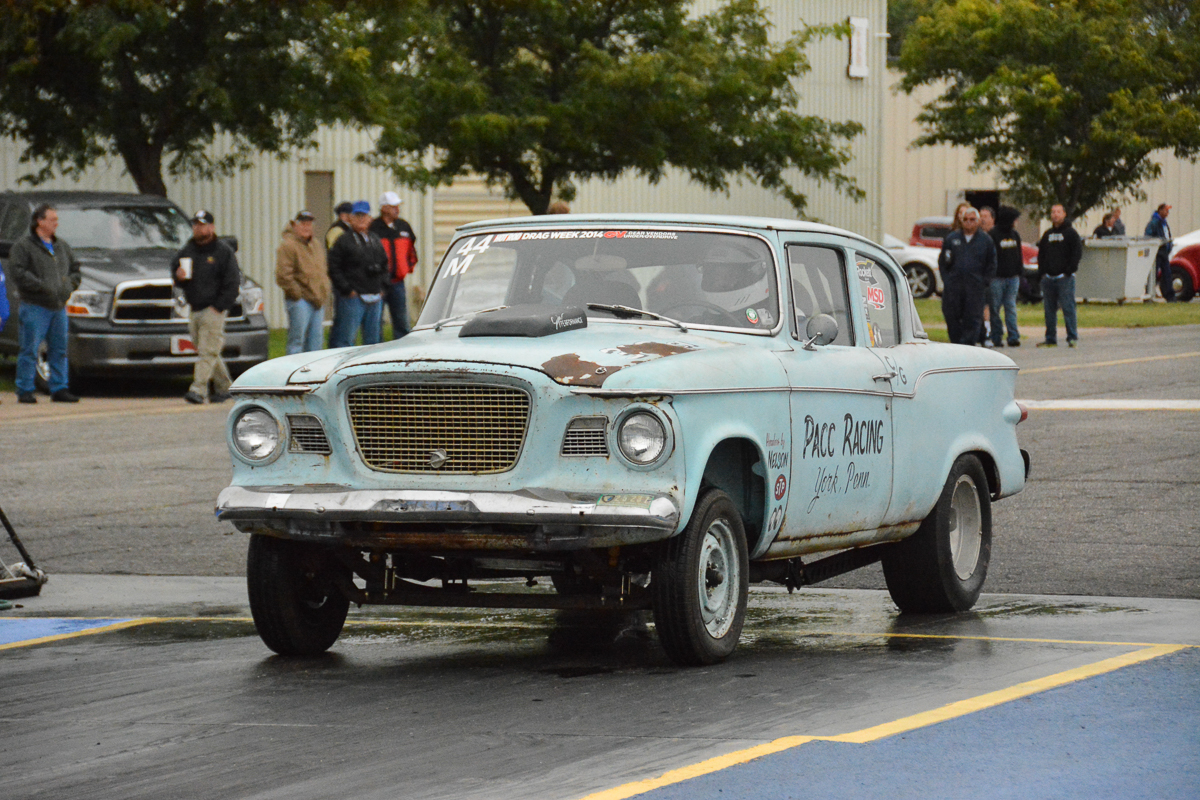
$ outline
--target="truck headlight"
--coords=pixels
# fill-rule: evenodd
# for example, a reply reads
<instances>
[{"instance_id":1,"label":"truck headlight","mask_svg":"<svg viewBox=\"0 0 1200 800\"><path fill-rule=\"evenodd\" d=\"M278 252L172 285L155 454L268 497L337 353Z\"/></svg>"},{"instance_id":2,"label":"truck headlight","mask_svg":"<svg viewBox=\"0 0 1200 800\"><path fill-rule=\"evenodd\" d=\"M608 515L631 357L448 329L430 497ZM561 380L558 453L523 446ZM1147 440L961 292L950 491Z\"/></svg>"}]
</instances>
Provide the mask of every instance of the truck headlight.
<instances>
[{"instance_id":1,"label":"truck headlight","mask_svg":"<svg viewBox=\"0 0 1200 800\"><path fill-rule=\"evenodd\" d=\"M72 292L66 304L67 316L102 317L108 315L110 294L103 292L79 289Z\"/></svg>"},{"instance_id":2,"label":"truck headlight","mask_svg":"<svg viewBox=\"0 0 1200 800\"><path fill-rule=\"evenodd\" d=\"M264 409L255 407L242 412L233 424L233 441L239 453L248 460L258 462L264 461L279 451L282 438L280 425L276 419Z\"/></svg>"},{"instance_id":3,"label":"truck headlight","mask_svg":"<svg viewBox=\"0 0 1200 800\"><path fill-rule=\"evenodd\" d=\"M240 296L240 302L245 316L262 314L264 309L264 292L262 288L257 286L245 286L241 289Z\"/></svg>"},{"instance_id":4,"label":"truck headlight","mask_svg":"<svg viewBox=\"0 0 1200 800\"><path fill-rule=\"evenodd\" d=\"M660 457L666 447L667 433L663 423L650 412L640 411L629 415L620 423L617 439L621 452L629 461L639 465L650 464Z\"/></svg>"}]
</instances>

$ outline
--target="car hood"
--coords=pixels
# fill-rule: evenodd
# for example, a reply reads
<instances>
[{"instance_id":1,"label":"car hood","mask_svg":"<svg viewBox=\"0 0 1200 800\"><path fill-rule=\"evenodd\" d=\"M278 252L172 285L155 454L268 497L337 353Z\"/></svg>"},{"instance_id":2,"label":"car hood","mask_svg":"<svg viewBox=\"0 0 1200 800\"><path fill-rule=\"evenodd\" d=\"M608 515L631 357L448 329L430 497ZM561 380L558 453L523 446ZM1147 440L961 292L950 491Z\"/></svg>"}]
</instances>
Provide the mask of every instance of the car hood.
<instances>
[{"instance_id":1,"label":"car hood","mask_svg":"<svg viewBox=\"0 0 1200 800\"><path fill-rule=\"evenodd\" d=\"M585 328L543 337L458 337L458 328L418 330L396 341L370 347L350 348L328 352L317 358L286 357L273 366L279 379L285 369L289 385L321 383L338 374L357 374L390 365L461 364L527 368L543 373L560 385L592 387L674 384L679 369L686 371L689 385L761 382L764 365L777 362L768 355L772 338L704 331L684 331L665 326L596 322ZM248 374L238 383L263 385L266 373ZM661 370L667 360L680 366L665 373ZM651 372L652 363L659 366Z\"/></svg>"},{"instance_id":2,"label":"car hood","mask_svg":"<svg viewBox=\"0 0 1200 800\"><path fill-rule=\"evenodd\" d=\"M114 250L88 249L75 249L75 254L79 262L82 276L89 288L112 288L123 281L145 279L170 279L170 264L175 254L175 250L163 249Z\"/></svg>"}]
</instances>

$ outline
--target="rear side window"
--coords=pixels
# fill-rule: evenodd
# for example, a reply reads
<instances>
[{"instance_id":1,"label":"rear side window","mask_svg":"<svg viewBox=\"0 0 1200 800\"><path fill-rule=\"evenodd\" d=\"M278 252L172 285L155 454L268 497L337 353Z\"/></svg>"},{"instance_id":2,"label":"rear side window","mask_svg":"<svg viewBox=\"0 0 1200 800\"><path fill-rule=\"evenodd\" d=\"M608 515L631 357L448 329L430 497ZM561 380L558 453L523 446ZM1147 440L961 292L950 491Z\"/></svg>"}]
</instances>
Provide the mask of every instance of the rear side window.
<instances>
[{"instance_id":1,"label":"rear side window","mask_svg":"<svg viewBox=\"0 0 1200 800\"><path fill-rule=\"evenodd\" d=\"M854 345L854 334L850 319L845 265L842 251L827 247L799 245L789 245L787 249L793 301L799 336L803 338L808 319L819 313L832 315L838 324L838 334L832 345Z\"/></svg>"},{"instance_id":2,"label":"rear side window","mask_svg":"<svg viewBox=\"0 0 1200 800\"><path fill-rule=\"evenodd\" d=\"M856 266L870 343L871 347L892 347L899 343L899 325L896 288L891 274L869 257L858 255Z\"/></svg>"}]
</instances>

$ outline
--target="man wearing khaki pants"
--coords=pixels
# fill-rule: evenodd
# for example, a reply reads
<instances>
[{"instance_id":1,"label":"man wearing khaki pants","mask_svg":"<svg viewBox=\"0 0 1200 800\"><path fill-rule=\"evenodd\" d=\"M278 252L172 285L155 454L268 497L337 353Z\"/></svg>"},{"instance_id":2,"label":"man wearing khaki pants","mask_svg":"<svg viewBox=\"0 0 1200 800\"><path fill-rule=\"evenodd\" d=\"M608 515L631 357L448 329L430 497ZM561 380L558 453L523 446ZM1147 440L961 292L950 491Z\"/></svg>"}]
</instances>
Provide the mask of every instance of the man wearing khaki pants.
<instances>
[{"instance_id":1,"label":"man wearing khaki pants","mask_svg":"<svg viewBox=\"0 0 1200 800\"><path fill-rule=\"evenodd\" d=\"M234 250L215 236L215 220L210 212L201 209L192 217L193 235L173 260L174 283L181 288L190 307L189 330L198 355L194 371L194 380L184 399L191 403L202 404L208 396L213 403L228 400L232 379L221 357L225 337L224 326L227 313L237 300L241 281L240 271Z\"/></svg>"}]
</instances>

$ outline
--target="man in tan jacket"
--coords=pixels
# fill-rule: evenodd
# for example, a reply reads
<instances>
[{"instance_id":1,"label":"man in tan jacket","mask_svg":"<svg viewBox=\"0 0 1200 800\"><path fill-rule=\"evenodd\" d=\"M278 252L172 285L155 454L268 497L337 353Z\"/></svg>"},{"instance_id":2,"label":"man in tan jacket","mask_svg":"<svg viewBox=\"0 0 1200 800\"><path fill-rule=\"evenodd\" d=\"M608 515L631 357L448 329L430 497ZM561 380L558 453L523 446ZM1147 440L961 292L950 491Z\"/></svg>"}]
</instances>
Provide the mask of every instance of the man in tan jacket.
<instances>
[{"instance_id":1,"label":"man in tan jacket","mask_svg":"<svg viewBox=\"0 0 1200 800\"><path fill-rule=\"evenodd\" d=\"M324 307L330 298L331 286L326 267L324 252L313 238L313 215L308 211L300 211L282 235L282 241L277 251L276 281L284 293L289 323L286 351L289 354L324 349Z\"/></svg>"}]
</instances>

